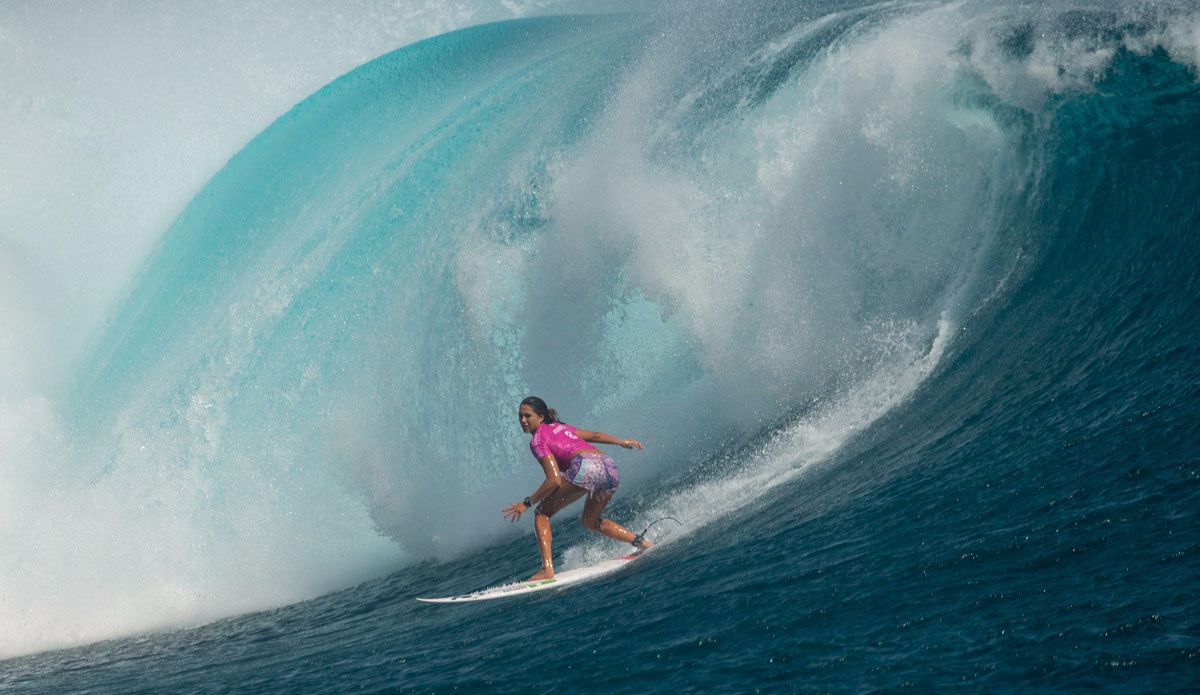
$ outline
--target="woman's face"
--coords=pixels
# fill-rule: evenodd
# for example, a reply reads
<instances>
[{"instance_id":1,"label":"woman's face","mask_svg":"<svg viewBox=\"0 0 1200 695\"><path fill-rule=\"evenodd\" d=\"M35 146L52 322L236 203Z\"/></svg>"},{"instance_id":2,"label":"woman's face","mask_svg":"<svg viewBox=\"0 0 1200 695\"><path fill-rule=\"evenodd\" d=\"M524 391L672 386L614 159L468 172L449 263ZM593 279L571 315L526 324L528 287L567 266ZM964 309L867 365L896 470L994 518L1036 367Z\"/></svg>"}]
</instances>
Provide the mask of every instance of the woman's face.
<instances>
[{"instance_id":1,"label":"woman's face","mask_svg":"<svg viewBox=\"0 0 1200 695\"><path fill-rule=\"evenodd\" d=\"M534 432L537 428L545 419L536 413L530 405L521 405L518 412L519 420L523 432L530 433Z\"/></svg>"}]
</instances>

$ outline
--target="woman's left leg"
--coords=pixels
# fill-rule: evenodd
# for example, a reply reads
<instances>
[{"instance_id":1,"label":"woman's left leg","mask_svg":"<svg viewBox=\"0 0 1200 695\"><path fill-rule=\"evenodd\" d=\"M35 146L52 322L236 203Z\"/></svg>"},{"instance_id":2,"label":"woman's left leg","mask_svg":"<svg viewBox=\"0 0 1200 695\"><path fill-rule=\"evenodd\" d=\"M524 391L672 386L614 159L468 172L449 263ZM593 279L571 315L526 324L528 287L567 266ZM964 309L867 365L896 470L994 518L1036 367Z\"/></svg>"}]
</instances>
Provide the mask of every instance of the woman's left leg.
<instances>
[{"instance_id":1,"label":"woman's left leg","mask_svg":"<svg viewBox=\"0 0 1200 695\"><path fill-rule=\"evenodd\" d=\"M635 534L616 523L599 516L612 498L613 492L599 493L594 492L587 497L581 518L581 522L586 528L622 542L632 543L635 538ZM644 547L651 547L651 543L643 540Z\"/></svg>"}]
</instances>

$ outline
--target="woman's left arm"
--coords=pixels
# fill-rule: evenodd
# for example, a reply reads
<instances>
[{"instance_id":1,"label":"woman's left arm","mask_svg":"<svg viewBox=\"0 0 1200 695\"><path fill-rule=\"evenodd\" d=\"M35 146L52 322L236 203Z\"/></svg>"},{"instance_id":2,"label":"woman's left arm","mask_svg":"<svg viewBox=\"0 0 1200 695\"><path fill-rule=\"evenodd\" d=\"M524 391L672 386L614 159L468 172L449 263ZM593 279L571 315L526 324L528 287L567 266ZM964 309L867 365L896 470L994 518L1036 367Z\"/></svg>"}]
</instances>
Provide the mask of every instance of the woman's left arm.
<instances>
[{"instance_id":1,"label":"woman's left arm","mask_svg":"<svg viewBox=\"0 0 1200 695\"><path fill-rule=\"evenodd\" d=\"M577 429L577 434L584 440L590 443L610 444L622 446L627 449L635 449L642 450L644 447L637 440L631 439L619 439L603 432Z\"/></svg>"}]
</instances>

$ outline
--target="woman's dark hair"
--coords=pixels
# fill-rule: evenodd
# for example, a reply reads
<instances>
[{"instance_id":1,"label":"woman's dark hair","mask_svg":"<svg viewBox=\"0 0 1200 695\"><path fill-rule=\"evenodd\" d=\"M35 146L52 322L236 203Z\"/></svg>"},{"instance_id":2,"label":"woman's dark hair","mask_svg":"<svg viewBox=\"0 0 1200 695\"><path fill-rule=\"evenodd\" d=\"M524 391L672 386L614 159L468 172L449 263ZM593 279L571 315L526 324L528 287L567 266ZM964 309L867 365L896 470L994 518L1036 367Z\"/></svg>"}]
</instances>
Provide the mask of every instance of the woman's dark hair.
<instances>
[{"instance_id":1,"label":"woman's dark hair","mask_svg":"<svg viewBox=\"0 0 1200 695\"><path fill-rule=\"evenodd\" d=\"M550 423L560 422L556 410L548 408L544 400L535 396L531 396L522 400L520 405L528 405L535 413L543 418L545 422Z\"/></svg>"}]
</instances>

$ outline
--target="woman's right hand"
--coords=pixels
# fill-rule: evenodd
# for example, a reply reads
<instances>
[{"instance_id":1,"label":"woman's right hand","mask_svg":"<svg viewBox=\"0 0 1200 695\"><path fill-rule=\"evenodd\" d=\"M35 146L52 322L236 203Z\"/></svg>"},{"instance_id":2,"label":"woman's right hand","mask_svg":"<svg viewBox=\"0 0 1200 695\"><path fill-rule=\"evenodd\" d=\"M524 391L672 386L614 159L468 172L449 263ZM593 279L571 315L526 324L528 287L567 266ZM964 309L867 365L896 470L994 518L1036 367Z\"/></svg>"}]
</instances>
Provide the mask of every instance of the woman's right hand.
<instances>
[{"instance_id":1,"label":"woman's right hand","mask_svg":"<svg viewBox=\"0 0 1200 695\"><path fill-rule=\"evenodd\" d=\"M505 518L510 520L510 523L514 523L520 519L523 513L529 509L523 501L510 504L503 512Z\"/></svg>"},{"instance_id":2,"label":"woman's right hand","mask_svg":"<svg viewBox=\"0 0 1200 695\"><path fill-rule=\"evenodd\" d=\"M626 439L618 442L619 445L626 449L634 449L643 450L644 447L636 440L630 439Z\"/></svg>"}]
</instances>

